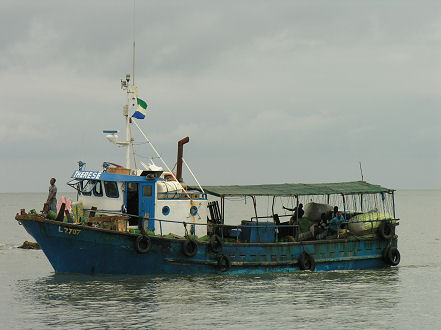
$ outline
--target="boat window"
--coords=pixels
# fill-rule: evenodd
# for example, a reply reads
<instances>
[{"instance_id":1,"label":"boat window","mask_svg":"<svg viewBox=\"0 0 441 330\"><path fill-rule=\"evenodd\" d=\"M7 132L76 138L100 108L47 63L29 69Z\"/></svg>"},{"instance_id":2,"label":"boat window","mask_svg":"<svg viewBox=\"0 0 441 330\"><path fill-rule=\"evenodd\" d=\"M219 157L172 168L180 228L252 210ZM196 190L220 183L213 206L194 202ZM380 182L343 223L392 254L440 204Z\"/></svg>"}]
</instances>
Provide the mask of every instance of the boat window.
<instances>
[{"instance_id":1,"label":"boat window","mask_svg":"<svg viewBox=\"0 0 441 330\"><path fill-rule=\"evenodd\" d=\"M75 188L78 192L81 196L81 192L83 189L83 181L79 181L76 186Z\"/></svg>"},{"instance_id":2,"label":"boat window","mask_svg":"<svg viewBox=\"0 0 441 330\"><path fill-rule=\"evenodd\" d=\"M192 216L196 216L198 212L198 210L196 206L192 206L190 209L190 213Z\"/></svg>"},{"instance_id":3,"label":"boat window","mask_svg":"<svg viewBox=\"0 0 441 330\"><path fill-rule=\"evenodd\" d=\"M144 197L148 197L152 196L152 186L148 185L147 185L143 187L143 195Z\"/></svg>"},{"instance_id":4,"label":"boat window","mask_svg":"<svg viewBox=\"0 0 441 330\"><path fill-rule=\"evenodd\" d=\"M170 209L169 206L164 206L162 209L162 210L163 215L167 215L170 213Z\"/></svg>"},{"instance_id":5,"label":"boat window","mask_svg":"<svg viewBox=\"0 0 441 330\"><path fill-rule=\"evenodd\" d=\"M83 195L90 196L92 191L96 185L97 183L97 181L95 180L89 180L85 183L85 185L83 181L82 184L82 188L81 192Z\"/></svg>"},{"instance_id":6,"label":"boat window","mask_svg":"<svg viewBox=\"0 0 441 330\"><path fill-rule=\"evenodd\" d=\"M102 185L101 181L97 181L97 182L93 190L94 197L95 196L99 196L97 197L103 196Z\"/></svg>"},{"instance_id":7,"label":"boat window","mask_svg":"<svg viewBox=\"0 0 441 330\"><path fill-rule=\"evenodd\" d=\"M71 186L73 188L78 190L81 186L79 185L85 180L83 179L75 178L67 182L67 185Z\"/></svg>"},{"instance_id":8,"label":"boat window","mask_svg":"<svg viewBox=\"0 0 441 330\"><path fill-rule=\"evenodd\" d=\"M118 188L117 186L117 182L113 181L104 181L104 185L106 193L106 196L112 198L118 198L119 196Z\"/></svg>"}]
</instances>

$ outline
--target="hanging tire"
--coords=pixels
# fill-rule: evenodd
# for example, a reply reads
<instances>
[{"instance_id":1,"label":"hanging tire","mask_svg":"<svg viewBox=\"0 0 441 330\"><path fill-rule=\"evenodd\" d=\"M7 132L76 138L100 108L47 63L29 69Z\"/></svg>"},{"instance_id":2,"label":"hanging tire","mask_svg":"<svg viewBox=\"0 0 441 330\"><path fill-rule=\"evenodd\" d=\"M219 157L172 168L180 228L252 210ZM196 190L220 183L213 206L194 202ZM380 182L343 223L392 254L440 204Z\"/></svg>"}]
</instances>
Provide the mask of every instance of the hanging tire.
<instances>
[{"instance_id":1,"label":"hanging tire","mask_svg":"<svg viewBox=\"0 0 441 330\"><path fill-rule=\"evenodd\" d=\"M138 235L135 242L135 248L138 253L143 254L148 253L151 248L152 243L150 237L146 235Z\"/></svg>"},{"instance_id":2,"label":"hanging tire","mask_svg":"<svg viewBox=\"0 0 441 330\"><path fill-rule=\"evenodd\" d=\"M194 257L196 254L198 250L198 246L195 240L191 239L188 239L183 243L182 248L182 252L188 257Z\"/></svg>"},{"instance_id":3,"label":"hanging tire","mask_svg":"<svg viewBox=\"0 0 441 330\"><path fill-rule=\"evenodd\" d=\"M215 234L211 236L210 241L210 249L215 253L219 253L222 251L223 245L222 239L217 235Z\"/></svg>"},{"instance_id":4,"label":"hanging tire","mask_svg":"<svg viewBox=\"0 0 441 330\"><path fill-rule=\"evenodd\" d=\"M389 247L384 250L383 255L386 263L387 263L392 266L397 266L400 262L400 253L396 247Z\"/></svg>"},{"instance_id":5,"label":"hanging tire","mask_svg":"<svg viewBox=\"0 0 441 330\"><path fill-rule=\"evenodd\" d=\"M217 267L221 272L225 272L230 269L231 265L231 261L229 257L224 255L223 255L218 258Z\"/></svg>"},{"instance_id":6,"label":"hanging tire","mask_svg":"<svg viewBox=\"0 0 441 330\"><path fill-rule=\"evenodd\" d=\"M303 252L300 256L298 261L299 263L299 268L302 270L307 270L314 271L315 269L315 261L313 256L305 252Z\"/></svg>"},{"instance_id":7,"label":"hanging tire","mask_svg":"<svg viewBox=\"0 0 441 330\"><path fill-rule=\"evenodd\" d=\"M381 238L385 240L391 240L394 235L394 227L391 223L387 222L383 222L379 225L378 229L378 233Z\"/></svg>"}]
</instances>

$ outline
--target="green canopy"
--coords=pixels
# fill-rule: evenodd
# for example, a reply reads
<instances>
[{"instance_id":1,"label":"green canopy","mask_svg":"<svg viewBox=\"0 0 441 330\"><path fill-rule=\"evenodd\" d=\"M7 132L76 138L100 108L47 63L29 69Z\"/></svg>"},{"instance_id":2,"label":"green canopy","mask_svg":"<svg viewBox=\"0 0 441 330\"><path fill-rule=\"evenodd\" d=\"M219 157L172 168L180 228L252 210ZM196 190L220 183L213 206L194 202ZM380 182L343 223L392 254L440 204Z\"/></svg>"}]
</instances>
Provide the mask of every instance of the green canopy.
<instances>
[{"instance_id":1,"label":"green canopy","mask_svg":"<svg viewBox=\"0 0 441 330\"><path fill-rule=\"evenodd\" d=\"M371 184L364 181L356 181L354 182L330 183L307 184L297 183L250 185L213 186L203 186L204 191L208 194L220 197L227 196L285 196L318 195L323 195L342 194L346 195L359 194L392 193L394 190ZM190 187L194 189L201 190L197 187Z\"/></svg>"}]
</instances>

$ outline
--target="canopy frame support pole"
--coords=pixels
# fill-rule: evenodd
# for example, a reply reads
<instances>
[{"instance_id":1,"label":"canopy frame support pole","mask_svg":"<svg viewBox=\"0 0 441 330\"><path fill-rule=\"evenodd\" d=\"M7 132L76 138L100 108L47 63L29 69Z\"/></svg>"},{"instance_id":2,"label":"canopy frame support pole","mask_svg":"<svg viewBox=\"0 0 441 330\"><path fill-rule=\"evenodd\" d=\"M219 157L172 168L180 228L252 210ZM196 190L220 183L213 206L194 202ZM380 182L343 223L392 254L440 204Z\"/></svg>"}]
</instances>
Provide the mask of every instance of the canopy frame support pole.
<instances>
[{"instance_id":1,"label":"canopy frame support pole","mask_svg":"<svg viewBox=\"0 0 441 330\"><path fill-rule=\"evenodd\" d=\"M394 197L394 193L392 190L392 197L393 211L393 215L394 219L396 218L395 211L395 202Z\"/></svg>"},{"instance_id":2,"label":"canopy frame support pole","mask_svg":"<svg viewBox=\"0 0 441 330\"><path fill-rule=\"evenodd\" d=\"M295 223L293 227L293 230L295 230L295 236L297 242L298 240L299 232L299 228L298 224L299 224L298 220L299 200L299 195L295 195L296 201L296 209L295 214L296 212L296 219ZM297 230L294 229L297 224Z\"/></svg>"},{"instance_id":3,"label":"canopy frame support pole","mask_svg":"<svg viewBox=\"0 0 441 330\"><path fill-rule=\"evenodd\" d=\"M343 194L341 194L343 202L344 217L346 218L346 206L345 195Z\"/></svg>"},{"instance_id":4,"label":"canopy frame support pole","mask_svg":"<svg viewBox=\"0 0 441 330\"><path fill-rule=\"evenodd\" d=\"M254 211L255 212L256 222L258 225L258 219L257 208L257 204L255 196L249 196L252 198Z\"/></svg>"},{"instance_id":5,"label":"canopy frame support pole","mask_svg":"<svg viewBox=\"0 0 441 330\"><path fill-rule=\"evenodd\" d=\"M225 221L225 200L224 196L221 196L221 216L222 222L224 225Z\"/></svg>"}]
</instances>

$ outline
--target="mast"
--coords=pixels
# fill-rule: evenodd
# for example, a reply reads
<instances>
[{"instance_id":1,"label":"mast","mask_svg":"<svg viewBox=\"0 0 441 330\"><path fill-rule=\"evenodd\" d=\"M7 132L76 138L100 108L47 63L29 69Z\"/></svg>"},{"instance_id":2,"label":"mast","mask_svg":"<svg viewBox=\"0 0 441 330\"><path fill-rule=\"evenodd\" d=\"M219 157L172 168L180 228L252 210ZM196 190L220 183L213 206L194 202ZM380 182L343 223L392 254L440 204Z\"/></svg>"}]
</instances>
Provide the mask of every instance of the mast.
<instances>
[{"instance_id":1,"label":"mast","mask_svg":"<svg viewBox=\"0 0 441 330\"><path fill-rule=\"evenodd\" d=\"M129 106L131 99L130 95L132 91L128 87L127 90L127 104L124 108L124 114L126 118L126 144L127 142L126 149L126 165L125 167L130 169L130 149L132 140L131 131L130 121L131 121L130 117L128 113ZM130 79L130 75L127 75L128 79ZM127 112L126 110L127 107Z\"/></svg>"},{"instance_id":2,"label":"mast","mask_svg":"<svg viewBox=\"0 0 441 330\"><path fill-rule=\"evenodd\" d=\"M135 85L135 16L135 0L133 0L133 17L132 21L133 31L132 39L133 37L132 64L132 106L136 106L137 102L136 103L137 91ZM134 159L134 164L136 168L136 164L135 153L134 148L132 144L133 142L131 132L131 119L132 118L128 117L127 126L127 141L129 141L129 143L127 147L126 156L126 168L130 168L130 146L132 146L133 155Z\"/></svg>"},{"instance_id":3,"label":"mast","mask_svg":"<svg viewBox=\"0 0 441 330\"><path fill-rule=\"evenodd\" d=\"M116 138L113 142L117 144L126 148L126 162L125 167L130 169L130 154L132 141L131 126L131 118L129 115L129 108L133 103L132 101L134 97L134 90L135 88L133 84L130 87L130 74L126 74L125 80L121 78L121 89L126 90L127 96L127 103L123 107L123 116L125 117L126 125L126 141L117 141Z\"/></svg>"},{"instance_id":4,"label":"mast","mask_svg":"<svg viewBox=\"0 0 441 330\"><path fill-rule=\"evenodd\" d=\"M130 157L131 147L134 153L132 144L133 140L132 141L131 124L131 118L129 115L129 111L130 105L135 106L136 104L135 100L137 96L135 84L135 0L133 0L133 10L132 29L133 27L132 34L133 41L132 58L132 82L130 87L130 74L126 74L127 89L126 87L127 93L127 103L123 110L123 114L126 118L126 163L125 167L130 169Z\"/></svg>"}]
</instances>

